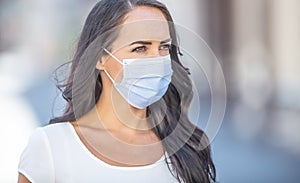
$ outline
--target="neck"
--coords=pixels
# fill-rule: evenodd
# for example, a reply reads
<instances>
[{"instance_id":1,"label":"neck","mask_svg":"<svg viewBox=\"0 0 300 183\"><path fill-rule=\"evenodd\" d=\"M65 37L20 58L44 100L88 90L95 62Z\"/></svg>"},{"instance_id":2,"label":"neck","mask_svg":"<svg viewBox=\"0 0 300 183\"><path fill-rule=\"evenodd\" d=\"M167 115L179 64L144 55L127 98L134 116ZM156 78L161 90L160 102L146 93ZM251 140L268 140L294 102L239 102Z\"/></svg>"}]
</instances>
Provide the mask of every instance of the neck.
<instances>
[{"instance_id":1,"label":"neck","mask_svg":"<svg viewBox=\"0 0 300 183\"><path fill-rule=\"evenodd\" d=\"M146 118L146 109L138 109L133 107L129 105L125 99L116 91L111 83L107 80L103 80L103 89L99 100L96 105L95 112L97 112L98 118L105 129L109 130L118 131L125 131L123 130L135 132L144 131L149 129L148 124Z\"/></svg>"}]
</instances>

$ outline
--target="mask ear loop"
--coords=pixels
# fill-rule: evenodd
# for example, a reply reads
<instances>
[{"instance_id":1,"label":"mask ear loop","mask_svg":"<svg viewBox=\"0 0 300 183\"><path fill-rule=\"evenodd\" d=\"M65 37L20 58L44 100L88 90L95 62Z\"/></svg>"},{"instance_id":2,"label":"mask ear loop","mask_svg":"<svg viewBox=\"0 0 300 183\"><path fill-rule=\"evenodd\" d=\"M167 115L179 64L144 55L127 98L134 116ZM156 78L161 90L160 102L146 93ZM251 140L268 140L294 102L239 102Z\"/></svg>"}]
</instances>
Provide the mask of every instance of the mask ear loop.
<instances>
[{"instance_id":1,"label":"mask ear loop","mask_svg":"<svg viewBox=\"0 0 300 183\"><path fill-rule=\"evenodd\" d=\"M105 70L103 70L108 77L112 82L114 85L115 82L109 73Z\"/></svg>"},{"instance_id":2,"label":"mask ear loop","mask_svg":"<svg viewBox=\"0 0 300 183\"><path fill-rule=\"evenodd\" d=\"M116 60L118 62L123 65L123 63L116 57L110 52L106 49L104 47L103 50ZM105 70L103 70L108 77L112 82L114 85L115 82L109 73Z\"/></svg>"},{"instance_id":3,"label":"mask ear loop","mask_svg":"<svg viewBox=\"0 0 300 183\"><path fill-rule=\"evenodd\" d=\"M123 63L116 57L110 52L105 48L102 49L117 61L121 64L123 65Z\"/></svg>"}]
</instances>

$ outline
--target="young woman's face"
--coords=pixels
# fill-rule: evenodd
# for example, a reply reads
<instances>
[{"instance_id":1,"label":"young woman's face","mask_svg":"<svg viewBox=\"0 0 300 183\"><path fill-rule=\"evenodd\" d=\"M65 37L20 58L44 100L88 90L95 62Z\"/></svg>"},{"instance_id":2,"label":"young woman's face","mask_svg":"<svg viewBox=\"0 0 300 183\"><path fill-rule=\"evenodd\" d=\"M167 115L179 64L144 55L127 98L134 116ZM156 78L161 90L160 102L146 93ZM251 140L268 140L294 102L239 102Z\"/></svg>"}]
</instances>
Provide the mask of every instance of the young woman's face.
<instances>
[{"instance_id":1,"label":"young woman's face","mask_svg":"<svg viewBox=\"0 0 300 183\"><path fill-rule=\"evenodd\" d=\"M130 12L126 15L124 21L120 26L120 32L118 37L112 45L111 53L122 62L123 59L139 58L152 57L156 57L169 55L169 50L171 46L171 38L169 32L169 28L168 23L163 13L159 9L145 6L141 6L136 8ZM122 65L112 57L109 55L101 57L101 62L97 62L97 68L101 70L105 70L111 75L114 80L118 81L117 76L122 70Z\"/></svg>"}]
</instances>

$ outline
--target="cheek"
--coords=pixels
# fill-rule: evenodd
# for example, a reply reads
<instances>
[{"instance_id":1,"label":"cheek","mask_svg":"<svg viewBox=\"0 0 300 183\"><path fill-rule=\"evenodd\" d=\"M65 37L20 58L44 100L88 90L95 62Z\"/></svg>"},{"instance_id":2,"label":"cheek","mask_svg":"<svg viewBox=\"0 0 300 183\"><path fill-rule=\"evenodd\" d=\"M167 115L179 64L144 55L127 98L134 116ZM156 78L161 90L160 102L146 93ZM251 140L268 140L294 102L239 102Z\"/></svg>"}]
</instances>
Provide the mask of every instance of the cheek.
<instances>
[{"instance_id":1,"label":"cheek","mask_svg":"<svg viewBox=\"0 0 300 183\"><path fill-rule=\"evenodd\" d=\"M115 82L121 82L123 78L123 65L113 58L111 56L110 59L107 63L106 68L106 69L111 75ZM130 54L129 54L127 49L126 48L122 48L117 51L113 52L112 54L122 62L123 59L126 58L130 58Z\"/></svg>"},{"instance_id":2,"label":"cheek","mask_svg":"<svg viewBox=\"0 0 300 183\"><path fill-rule=\"evenodd\" d=\"M116 82L120 82L122 80L123 76L123 66L115 61L111 60L113 61L109 61L111 62L107 63L106 68L107 71L111 76L114 80Z\"/></svg>"}]
</instances>

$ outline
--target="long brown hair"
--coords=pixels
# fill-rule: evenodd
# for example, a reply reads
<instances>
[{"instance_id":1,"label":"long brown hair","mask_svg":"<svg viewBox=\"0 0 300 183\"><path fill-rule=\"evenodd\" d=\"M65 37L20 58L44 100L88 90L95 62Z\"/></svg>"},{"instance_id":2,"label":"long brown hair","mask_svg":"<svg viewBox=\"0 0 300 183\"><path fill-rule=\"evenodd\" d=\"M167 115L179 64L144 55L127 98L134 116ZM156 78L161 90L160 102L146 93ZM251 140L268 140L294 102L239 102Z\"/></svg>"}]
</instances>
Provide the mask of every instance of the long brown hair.
<instances>
[{"instance_id":1,"label":"long brown hair","mask_svg":"<svg viewBox=\"0 0 300 183\"><path fill-rule=\"evenodd\" d=\"M178 55L181 54L179 50L175 28L173 24L170 24L170 33L172 42L170 53L172 60L177 66L174 65L172 81L166 93L162 98L166 105L165 115L160 123L154 121L160 118L159 107L157 104L153 104L147 108L147 113L151 113L153 117L148 122L152 126L155 133L162 141L164 148L170 156L170 161L166 161L170 170L179 182L182 181L188 183L204 183L215 182L216 178L216 171L211 156L209 141L204 132L195 125L191 123L188 117L188 110L193 95L191 82L188 76L189 72L181 63ZM93 62L83 64L81 62L88 49L97 38L112 29L119 25L123 17L134 8L138 6L145 6L158 8L165 16L167 20L172 23L173 20L165 5L155 0L101 0L93 7L86 20L77 47L74 57L71 62L71 69L68 78L64 84L57 84L57 86L62 92L62 96L68 102L63 115L50 120L50 123L56 123L70 121L74 121L85 114L94 107L100 97L102 90L102 83L99 71L95 69L96 62L99 55L104 54L102 50L98 51L94 57ZM102 39L97 41L98 47L107 47L112 41ZM80 81L74 82L77 79L76 74L80 75Z\"/></svg>"}]
</instances>

